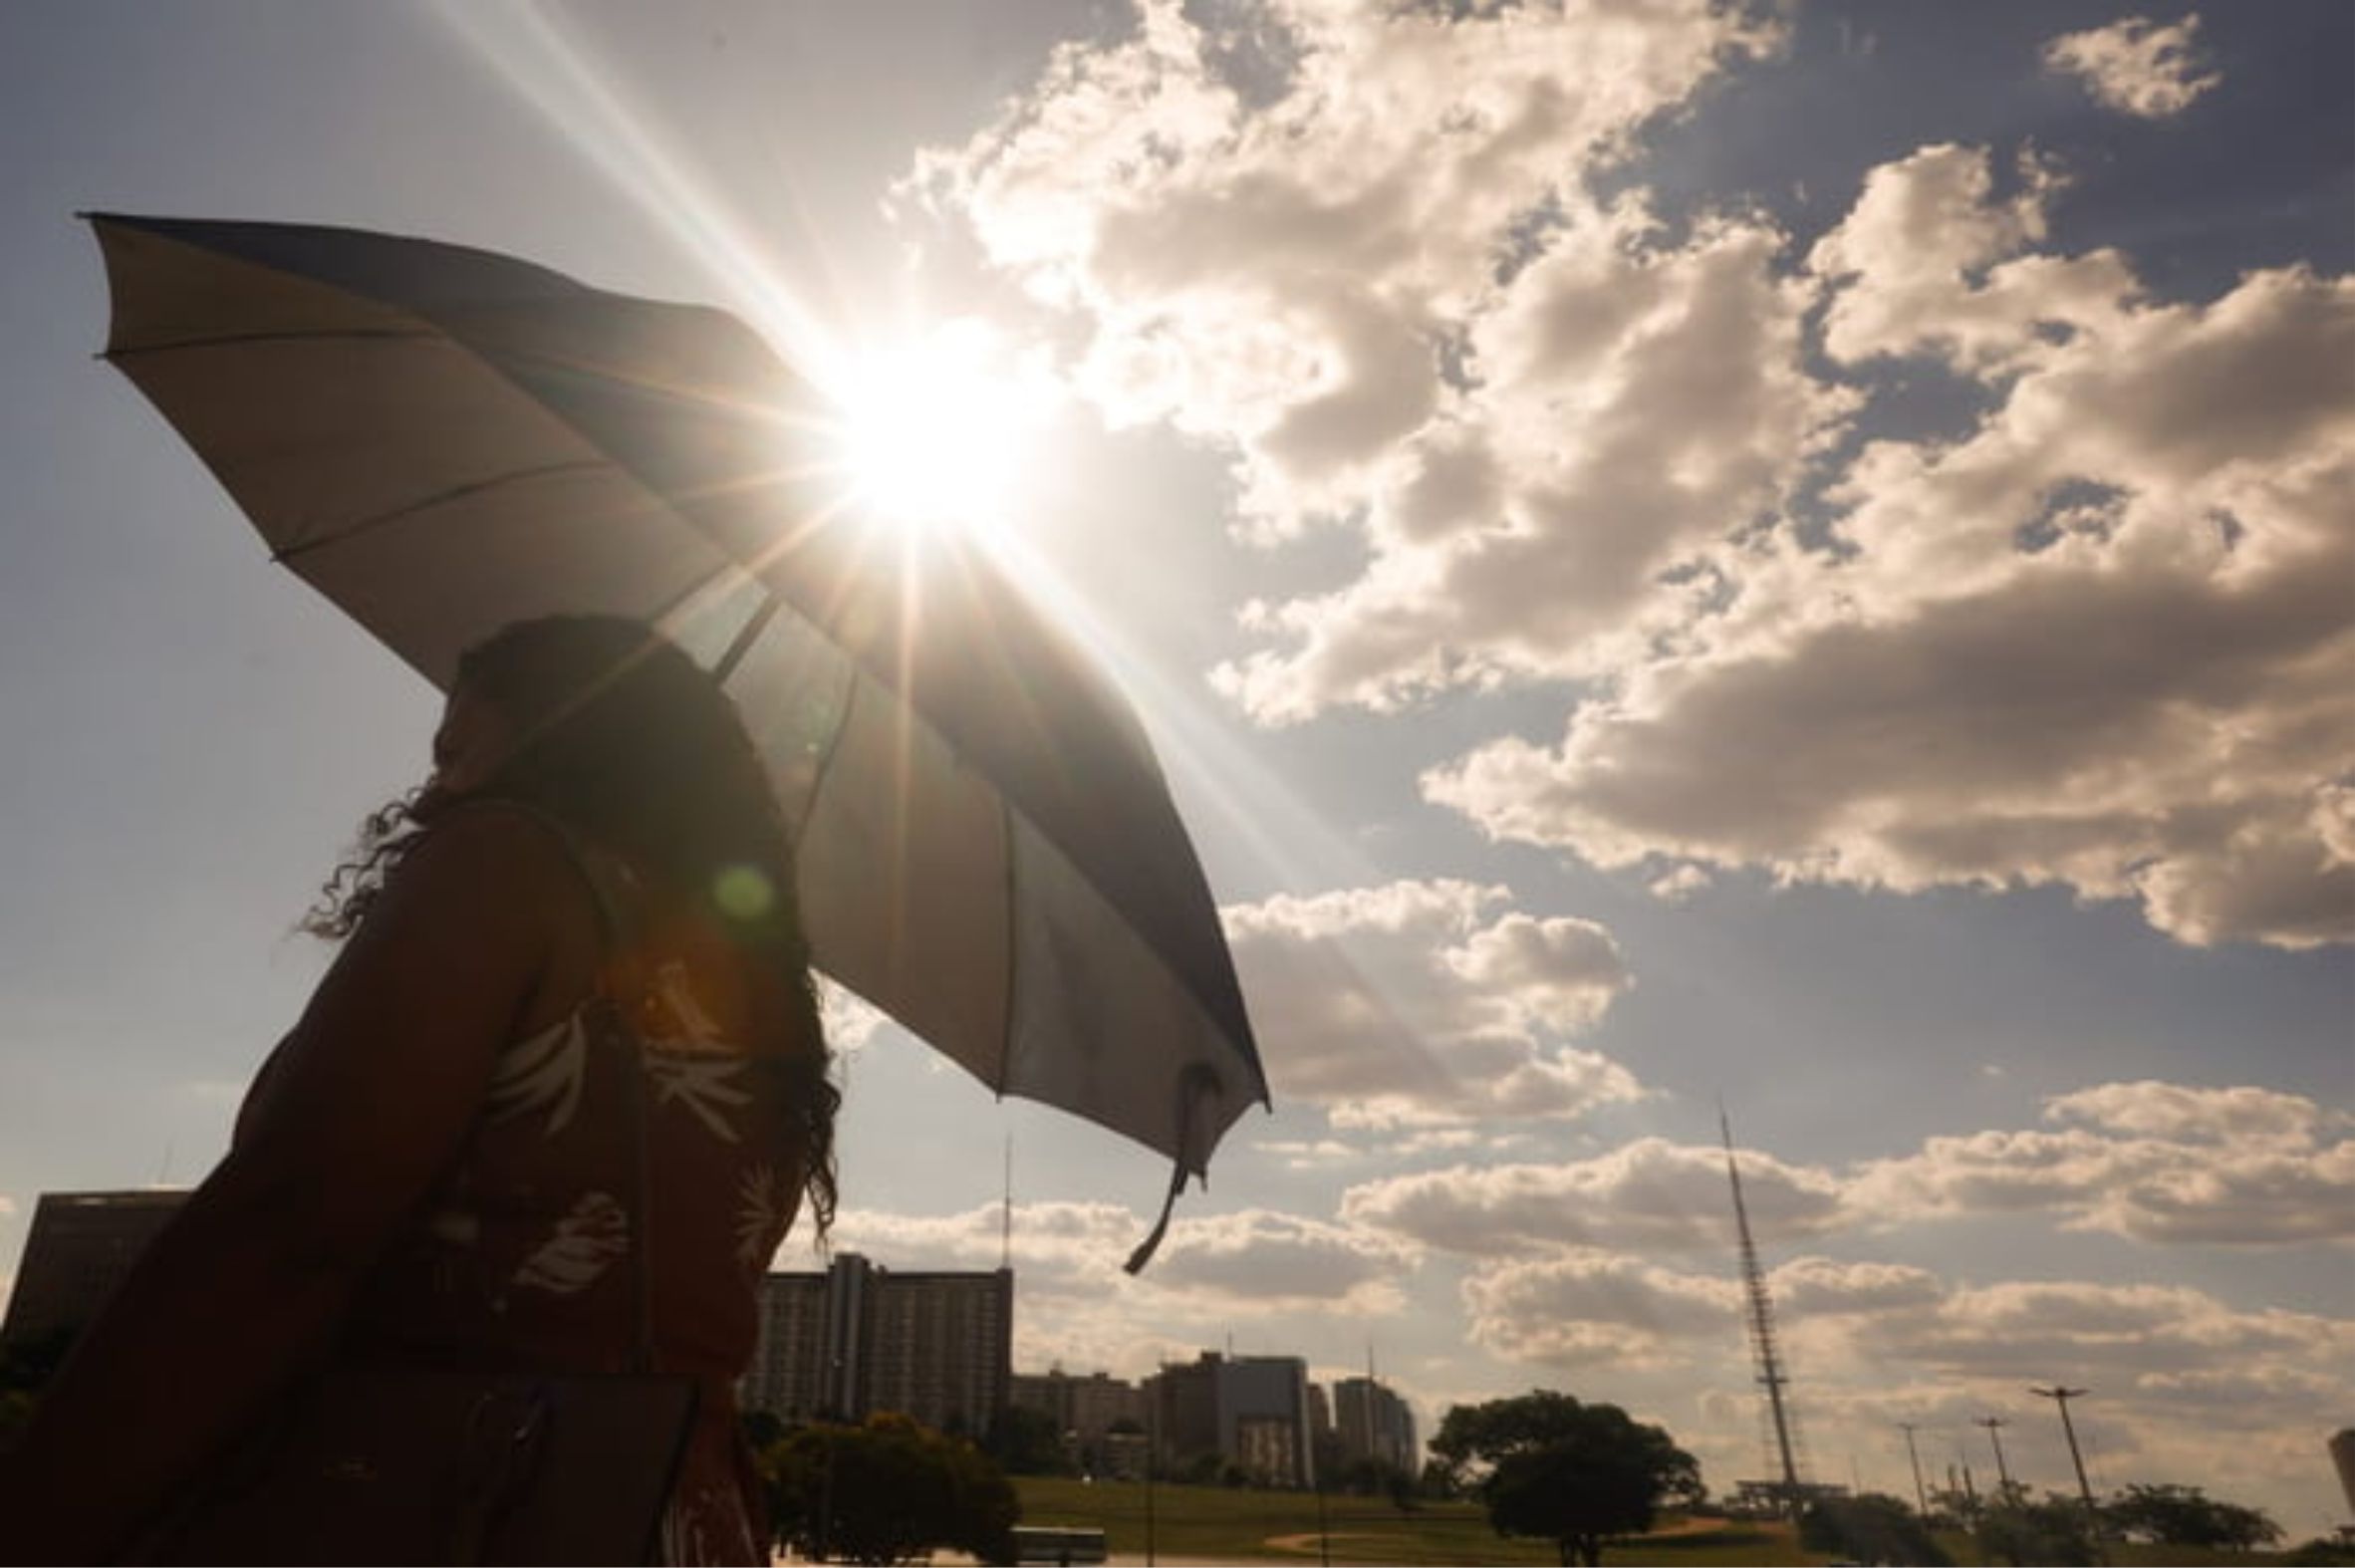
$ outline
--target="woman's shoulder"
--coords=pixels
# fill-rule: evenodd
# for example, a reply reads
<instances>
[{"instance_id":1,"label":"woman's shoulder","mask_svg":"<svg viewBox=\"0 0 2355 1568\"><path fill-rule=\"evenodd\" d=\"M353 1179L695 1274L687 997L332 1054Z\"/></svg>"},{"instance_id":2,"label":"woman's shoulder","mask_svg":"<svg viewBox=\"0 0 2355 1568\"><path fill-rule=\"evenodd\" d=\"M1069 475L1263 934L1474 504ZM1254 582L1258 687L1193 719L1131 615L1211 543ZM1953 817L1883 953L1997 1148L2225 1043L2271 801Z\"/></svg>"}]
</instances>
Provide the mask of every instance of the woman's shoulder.
<instances>
[{"instance_id":1,"label":"woman's shoulder","mask_svg":"<svg viewBox=\"0 0 2355 1568\"><path fill-rule=\"evenodd\" d=\"M590 864L597 852L558 820L532 806L495 798L484 798L451 805L426 826L387 886L390 894L402 882L414 889L430 888L451 895L503 899L525 896L534 904L567 892L597 896L596 874Z\"/></svg>"}]
</instances>

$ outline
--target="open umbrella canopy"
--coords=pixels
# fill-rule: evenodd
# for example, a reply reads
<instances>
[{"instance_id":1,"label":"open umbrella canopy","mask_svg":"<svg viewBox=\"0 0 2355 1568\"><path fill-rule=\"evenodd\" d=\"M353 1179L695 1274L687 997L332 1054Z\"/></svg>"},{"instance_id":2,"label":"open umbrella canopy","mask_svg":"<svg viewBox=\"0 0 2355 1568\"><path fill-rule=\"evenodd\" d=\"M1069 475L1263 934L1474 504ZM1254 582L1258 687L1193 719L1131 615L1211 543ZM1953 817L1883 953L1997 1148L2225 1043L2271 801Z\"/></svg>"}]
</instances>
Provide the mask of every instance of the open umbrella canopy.
<instances>
[{"instance_id":1,"label":"open umbrella canopy","mask_svg":"<svg viewBox=\"0 0 2355 1568\"><path fill-rule=\"evenodd\" d=\"M945 539L913 551L839 503L823 476L824 401L745 325L720 311L613 295L513 258L417 239L322 227L95 215L115 309L108 352L209 466L282 561L441 688L464 648L512 621L563 612L631 615L658 625L723 675L764 755L798 845L801 904L817 965L992 1087L1077 1113L1172 1157L1177 1179L1203 1175L1218 1138L1267 1087L1211 895L1147 738L1127 702L975 547Z\"/></svg>"}]
</instances>

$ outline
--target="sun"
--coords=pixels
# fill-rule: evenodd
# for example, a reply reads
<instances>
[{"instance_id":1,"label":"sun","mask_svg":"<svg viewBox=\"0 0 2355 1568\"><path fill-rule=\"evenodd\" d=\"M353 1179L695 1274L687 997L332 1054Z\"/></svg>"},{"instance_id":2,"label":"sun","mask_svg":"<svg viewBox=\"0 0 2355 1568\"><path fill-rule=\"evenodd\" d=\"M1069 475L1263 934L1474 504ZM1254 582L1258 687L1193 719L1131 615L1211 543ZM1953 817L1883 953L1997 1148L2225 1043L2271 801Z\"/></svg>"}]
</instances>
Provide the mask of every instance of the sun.
<instances>
[{"instance_id":1,"label":"sun","mask_svg":"<svg viewBox=\"0 0 2355 1568\"><path fill-rule=\"evenodd\" d=\"M1052 375L1040 362L1017 354L997 330L977 318L959 318L863 357L851 370L844 392L845 452L854 502L879 519L918 535L943 530L984 534L1007 527L1026 500L1037 451L1054 399Z\"/></svg>"}]
</instances>

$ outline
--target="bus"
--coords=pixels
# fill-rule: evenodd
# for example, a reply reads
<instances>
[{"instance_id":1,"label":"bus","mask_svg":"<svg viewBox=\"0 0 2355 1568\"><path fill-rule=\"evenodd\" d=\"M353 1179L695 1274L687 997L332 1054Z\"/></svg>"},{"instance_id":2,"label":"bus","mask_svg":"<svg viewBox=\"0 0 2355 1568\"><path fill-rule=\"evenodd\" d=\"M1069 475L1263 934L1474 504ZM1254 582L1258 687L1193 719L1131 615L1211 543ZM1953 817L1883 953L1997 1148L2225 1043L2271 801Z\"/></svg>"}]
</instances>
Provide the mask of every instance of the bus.
<instances>
[{"instance_id":1,"label":"bus","mask_svg":"<svg viewBox=\"0 0 2355 1568\"><path fill-rule=\"evenodd\" d=\"M1014 1562L1018 1564L1095 1565L1107 1563L1108 1557L1106 1534L1102 1528L1077 1526L1015 1526L1012 1532L1015 1547Z\"/></svg>"}]
</instances>

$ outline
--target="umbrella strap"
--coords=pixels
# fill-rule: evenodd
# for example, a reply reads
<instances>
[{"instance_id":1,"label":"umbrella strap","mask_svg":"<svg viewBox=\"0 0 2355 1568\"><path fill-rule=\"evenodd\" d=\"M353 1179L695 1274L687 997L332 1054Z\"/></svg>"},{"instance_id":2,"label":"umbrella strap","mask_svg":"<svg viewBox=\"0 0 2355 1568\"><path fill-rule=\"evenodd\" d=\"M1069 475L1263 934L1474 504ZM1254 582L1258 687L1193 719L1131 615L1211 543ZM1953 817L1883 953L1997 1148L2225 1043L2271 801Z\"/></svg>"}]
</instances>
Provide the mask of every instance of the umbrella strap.
<instances>
[{"instance_id":1,"label":"umbrella strap","mask_svg":"<svg viewBox=\"0 0 2355 1568\"><path fill-rule=\"evenodd\" d=\"M1171 1182L1157 1221L1150 1232L1132 1253L1124 1265L1125 1271L1132 1275L1138 1274L1153 1256L1164 1238L1172 1217L1175 1202L1184 1186L1187 1173L1181 1156L1175 1165Z\"/></svg>"},{"instance_id":2,"label":"umbrella strap","mask_svg":"<svg viewBox=\"0 0 2355 1568\"><path fill-rule=\"evenodd\" d=\"M1156 1224L1123 1265L1127 1274L1138 1274L1156 1253L1171 1223L1175 1203L1184 1186L1188 1174L1186 1155L1190 1146L1193 1123L1203 1100L1216 1092L1219 1086L1216 1075L1207 1065L1196 1062L1181 1073L1178 1087L1178 1139L1172 1178Z\"/></svg>"}]
</instances>

